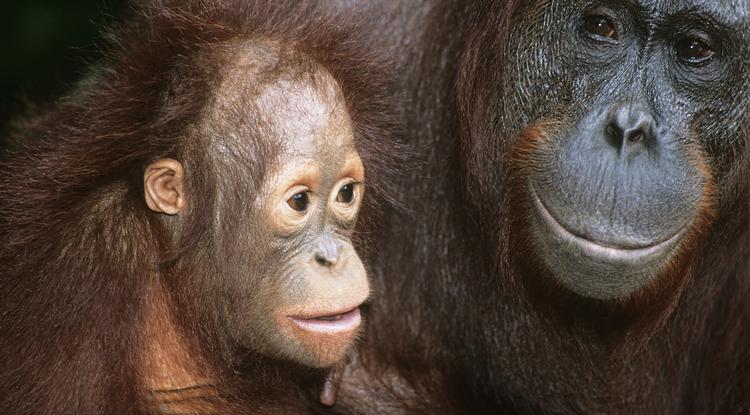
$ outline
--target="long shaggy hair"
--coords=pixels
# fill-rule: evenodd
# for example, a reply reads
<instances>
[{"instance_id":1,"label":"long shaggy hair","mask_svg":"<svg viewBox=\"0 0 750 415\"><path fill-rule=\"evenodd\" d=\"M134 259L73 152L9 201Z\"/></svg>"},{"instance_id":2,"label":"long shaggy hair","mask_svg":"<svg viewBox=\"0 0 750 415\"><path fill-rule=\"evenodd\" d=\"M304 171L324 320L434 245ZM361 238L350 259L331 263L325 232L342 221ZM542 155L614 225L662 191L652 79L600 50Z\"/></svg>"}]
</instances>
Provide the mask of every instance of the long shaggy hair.
<instances>
[{"instance_id":1,"label":"long shaggy hair","mask_svg":"<svg viewBox=\"0 0 750 415\"><path fill-rule=\"evenodd\" d=\"M375 285L383 295L374 303L370 329L360 357L366 370L377 375L366 386L382 387L387 406L406 407L405 413L742 413L750 411L750 329L750 310L747 299L750 294L750 207L747 173L750 168L750 152L744 147L727 179L710 189L700 222L676 265L667 267L662 287L651 287L626 304L588 304L542 279L528 284L542 272L533 266L535 253L519 232L525 232L523 204L514 203L513 175L522 174L530 152L518 147L545 133L538 125L515 136L504 136L500 119L519 103L507 101L502 69L512 20L525 2L514 1L448 1L432 4L427 14L414 13L410 30L395 34L415 41L405 52L403 76L406 136L421 163L416 178L430 181L428 186L402 180L397 191L413 210L407 217L391 216L380 232L382 251L369 259L375 270Z\"/></svg>"}]
</instances>

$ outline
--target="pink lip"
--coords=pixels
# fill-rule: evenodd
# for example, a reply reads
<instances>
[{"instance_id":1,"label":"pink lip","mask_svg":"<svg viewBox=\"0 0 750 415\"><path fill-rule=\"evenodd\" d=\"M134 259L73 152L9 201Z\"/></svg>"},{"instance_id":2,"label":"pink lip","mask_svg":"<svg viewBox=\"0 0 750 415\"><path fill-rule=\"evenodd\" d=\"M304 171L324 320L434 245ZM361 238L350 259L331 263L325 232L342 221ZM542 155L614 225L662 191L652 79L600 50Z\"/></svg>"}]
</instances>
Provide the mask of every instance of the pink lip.
<instances>
[{"instance_id":1,"label":"pink lip","mask_svg":"<svg viewBox=\"0 0 750 415\"><path fill-rule=\"evenodd\" d=\"M345 312L336 314L328 314L310 318L290 317L295 324L303 330L323 334L338 334L352 331L359 327L361 323L361 317L359 307L355 308ZM320 318L335 317L335 320L325 320Z\"/></svg>"}]
</instances>

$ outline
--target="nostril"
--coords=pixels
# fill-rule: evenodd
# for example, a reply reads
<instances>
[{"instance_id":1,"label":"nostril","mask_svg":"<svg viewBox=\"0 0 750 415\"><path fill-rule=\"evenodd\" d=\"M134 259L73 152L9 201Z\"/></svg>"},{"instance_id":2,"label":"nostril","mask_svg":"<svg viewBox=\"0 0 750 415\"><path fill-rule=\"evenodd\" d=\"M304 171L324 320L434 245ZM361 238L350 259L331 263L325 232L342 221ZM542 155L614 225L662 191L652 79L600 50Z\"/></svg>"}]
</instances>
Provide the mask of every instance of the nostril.
<instances>
[{"instance_id":1,"label":"nostril","mask_svg":"<svg viewBox=\"0 0 750 415\"><path fill-rule=\"evenodd\" d=\"M639 130L637 130L628 134L627 141L633 143L637 143L643 140L644 136L643 132Z\"/></svg>"},{"instance_id":2,"label":"nostril","mask_svg":"<svg viewBox=\"0 0 750 415\"><path fill-rule=\"evenodd\" d=\"M339 259L341 252L341 248L338 241L330 235L326 235L315 242L315 246L312 251L314 261L321 266L328 267L335 267Z\"/></svg>"},{"instance_id":3,"label":"nostril","mask_svg":"<svg viewBox=\"0 0 750 415\"><path fill-rule=\"evenodd\" d=\"M653 130L655 123L653 116L644 105L630 103L628 102L622 102L617 104L613 105L608 114L606 121L606 126L604 132L606 141L620 153L625 150L627 154L635 154L634 151L639 151L645 147L642 146L650 147L655 138Z\"/></svg>"},{"instance_id":4,"label":"nostril","mask_svg":"<svg viewBox=\"0 0 750 415\"><path fill-rule=\"evenodd\" d=\"M606 127L606 133L610 136L614 137L618 137L622 135L623 131L614 123L609 123Z\"/></svg>"},{"instance_id":5,"label":"nostril","mask_svg":"<svg viewBox=\"0 0 750 415\"><path fill-rule=\"evenodd\" d=\"M315 256L315 260L319 265L324 266L329 266L330 264L328 260L324 257L320 255L316 254Z\"/></svg>"},{"instance_id":6,"label":"nostril","mask_svg":"<svg viewBox=\"0 0 750 415\"><path fill-rule=\"evenodd\" d=\"M622 138L624 134L621 128L619 128L617 124L613 123L608 123L605 129L605 136L607 140L612 146L616 148L620 148L622 144Z\"/></svg>"},{"instance_id":7,"label":"nostril","mask_svg":"<svg viewBox=\"0 0 750 415\"><path fill-rule=\"evenodd\" d=\"M322 266L327 267L331 267L335 265L337 261L334 257L330 257L322 253L316 253L314 256L316 263L317 263Z\"/></svg>"}]
</instances>

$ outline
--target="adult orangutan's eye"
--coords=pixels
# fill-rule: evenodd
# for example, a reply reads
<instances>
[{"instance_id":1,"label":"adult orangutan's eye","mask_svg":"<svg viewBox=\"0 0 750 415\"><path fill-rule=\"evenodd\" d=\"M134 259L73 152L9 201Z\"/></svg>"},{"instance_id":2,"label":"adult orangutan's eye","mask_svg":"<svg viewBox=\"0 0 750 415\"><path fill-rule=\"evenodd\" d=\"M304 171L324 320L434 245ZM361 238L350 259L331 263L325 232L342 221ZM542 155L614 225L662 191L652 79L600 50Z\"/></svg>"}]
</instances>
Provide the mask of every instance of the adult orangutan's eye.
<instances>
[{"instance_id":1,"label":"adult orangutan's eye","mask_svg":"<svg viewBox=\"0 0 750 415\"><path fill-rule=\"evenodd\" d=\"M593 39L603 41L616 42L618 38L618 35L614 24L609 17L602 15L595 14L584 17L584 29Z\"/></svg>"},{"instance_id":2,"label":"adult orangutan's eye","mask_svg":"<svg viewBox=\"0 0 750 415\"><path fill-rule=\"evenodd\" d=\"M709 43L696 37L687 37L678 41L675 47L678 58L690 64L699 64L710 60L714 55L714 51Z\"/></svg>"}]
</instances>

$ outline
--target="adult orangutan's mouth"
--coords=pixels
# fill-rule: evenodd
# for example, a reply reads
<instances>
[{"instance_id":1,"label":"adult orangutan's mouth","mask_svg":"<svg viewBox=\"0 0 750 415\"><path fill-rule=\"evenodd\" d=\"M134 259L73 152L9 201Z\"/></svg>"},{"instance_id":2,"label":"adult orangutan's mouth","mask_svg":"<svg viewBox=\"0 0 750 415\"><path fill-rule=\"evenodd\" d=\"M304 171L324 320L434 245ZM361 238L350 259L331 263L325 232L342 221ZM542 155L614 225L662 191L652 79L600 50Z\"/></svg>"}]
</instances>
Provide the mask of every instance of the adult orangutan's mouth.
<instances>
[{"instance_id":1,"label":"adult orangutan's mouth","mask_svg":"<svg viewBox=\"0 0 750 415\"><path fill-rule=\"evenodd\" d=\"M637 263L644 259L658 257L674 248L684 235L686 227L682 227L678 232L664 240L655 244L636 247L622 247L611 244L602 244L574 234L563 226L550 212L535 191L533 184L529 183L529 187L534 205L543 222L552 234L569 245L577 247L584 255L603 262L626 263Z\"/></svg>"}]
</instances>

